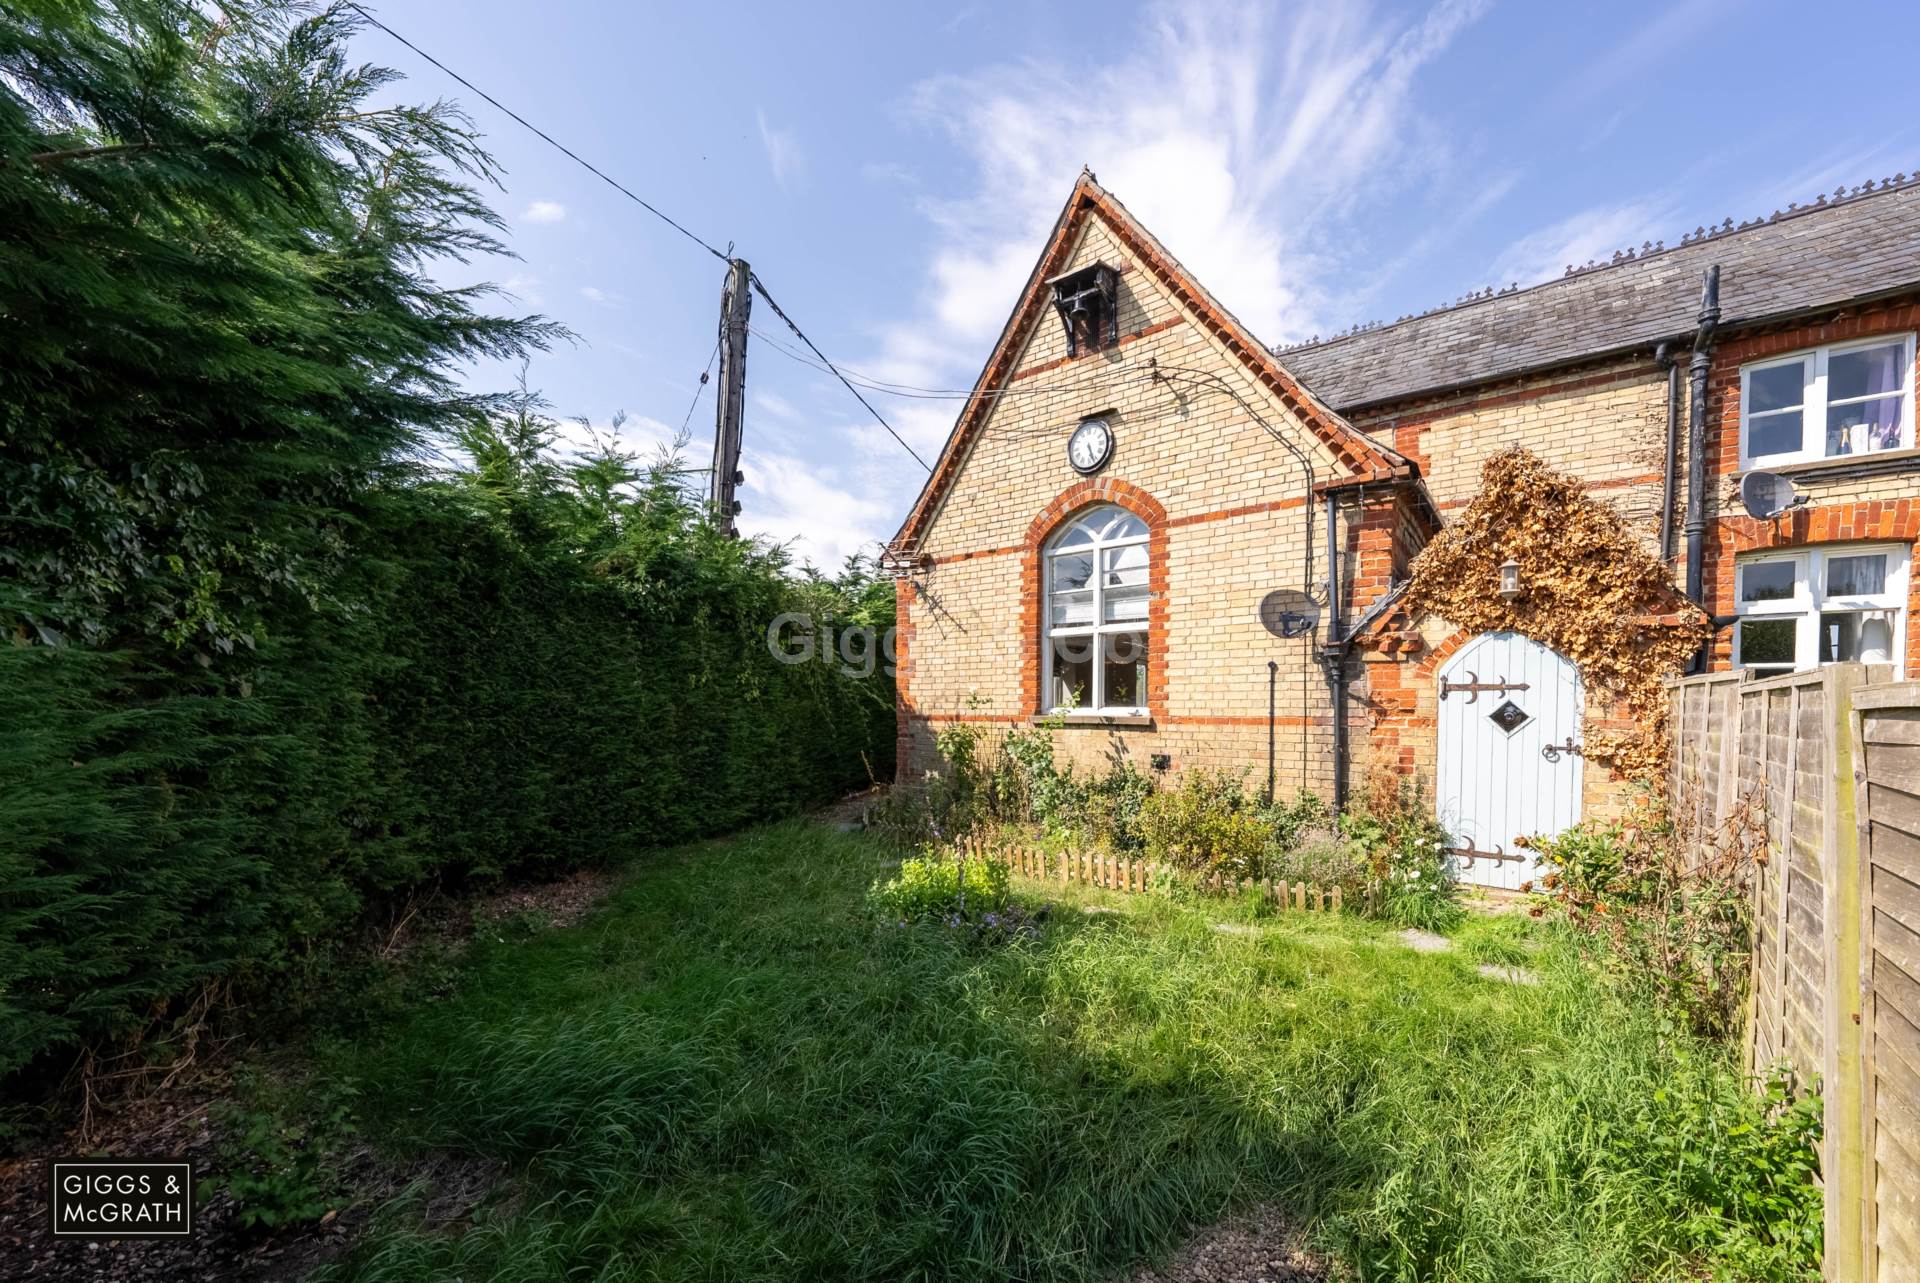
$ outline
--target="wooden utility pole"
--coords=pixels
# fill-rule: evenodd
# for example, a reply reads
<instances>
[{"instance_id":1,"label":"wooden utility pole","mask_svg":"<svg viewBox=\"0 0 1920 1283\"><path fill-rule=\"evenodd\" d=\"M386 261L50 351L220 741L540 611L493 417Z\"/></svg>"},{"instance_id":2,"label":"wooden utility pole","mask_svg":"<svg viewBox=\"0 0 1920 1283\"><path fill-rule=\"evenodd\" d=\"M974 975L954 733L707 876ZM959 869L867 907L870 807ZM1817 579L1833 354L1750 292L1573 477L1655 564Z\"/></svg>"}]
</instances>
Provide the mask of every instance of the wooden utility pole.
<instances>
[{"instance_id":1,"label":"wooden utility pole","mask_svg":"<svg viewBox=\"0 0 1920 1283\"><path fill-rule=\"evenodd\" d=\"M740 258L731 259L721 302L719 377L715 442L711 473L710 494L720 526L729 536L737 534L734 519L741 508L734 494L743 477L739 470L744 414L744 376L751 294L749 264Z\"/></svg>"}]
</instances>

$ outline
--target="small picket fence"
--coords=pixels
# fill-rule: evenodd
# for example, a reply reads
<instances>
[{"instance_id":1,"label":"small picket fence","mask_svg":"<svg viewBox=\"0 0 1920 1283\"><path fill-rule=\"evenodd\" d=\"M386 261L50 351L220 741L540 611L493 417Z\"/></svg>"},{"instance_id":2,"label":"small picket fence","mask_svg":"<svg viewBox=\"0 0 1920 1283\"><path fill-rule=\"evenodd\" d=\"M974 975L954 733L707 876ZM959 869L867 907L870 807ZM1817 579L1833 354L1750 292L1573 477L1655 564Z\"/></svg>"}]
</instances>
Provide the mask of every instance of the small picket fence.
<instances>
[{"instance_id":1,"label":"small picket fence","mask_svg":"<svg viewBox=\"0 0 1920 1283\"><path fill-rule=\"evenodd\" d=\"M1170 868L1159 863L1080 852L1053 853L970 838L957 843L959 852L970 858L990 858L1006 862L1014 874L1031 879L1053 881L1064 885L1075 883L1129 893L1144 893L1152 889L1162 870ZM1337 913L1343 911L1341 887L1324 888L1302 881L1279 879L1233 879L1216 873L1194 883L1200 890L1228 896L1258 889L1268 903L1284 910Z\"/></svg>"}]
</instances>

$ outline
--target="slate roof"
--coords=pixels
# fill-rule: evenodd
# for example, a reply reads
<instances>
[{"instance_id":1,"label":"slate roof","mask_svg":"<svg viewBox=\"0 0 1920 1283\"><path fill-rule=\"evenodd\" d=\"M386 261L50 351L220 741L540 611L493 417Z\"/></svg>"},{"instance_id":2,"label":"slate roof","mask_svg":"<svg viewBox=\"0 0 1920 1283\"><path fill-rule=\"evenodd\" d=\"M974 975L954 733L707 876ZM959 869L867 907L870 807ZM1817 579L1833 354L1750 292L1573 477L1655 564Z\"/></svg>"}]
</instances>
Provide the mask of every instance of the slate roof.
<instances>
[{"instance_id":1,"label":"slate roof","mask_svg":"<svg viewBox=\"0 0 1920 1283\"><path fill-rule=\"evenodd\" d=\"M1341 336L1275 351L1283 367L1326 403L1341 411L1639 348L1692 332L1698 314L1702 272L1713 263L1721 266L1722 328L1882 294L1920 283L1920 173L1862 187L1745 224L1698 230L1675 247L1628 251L1541 285L1474 297L1453 306Z\"/></svg>"}]
</instances>

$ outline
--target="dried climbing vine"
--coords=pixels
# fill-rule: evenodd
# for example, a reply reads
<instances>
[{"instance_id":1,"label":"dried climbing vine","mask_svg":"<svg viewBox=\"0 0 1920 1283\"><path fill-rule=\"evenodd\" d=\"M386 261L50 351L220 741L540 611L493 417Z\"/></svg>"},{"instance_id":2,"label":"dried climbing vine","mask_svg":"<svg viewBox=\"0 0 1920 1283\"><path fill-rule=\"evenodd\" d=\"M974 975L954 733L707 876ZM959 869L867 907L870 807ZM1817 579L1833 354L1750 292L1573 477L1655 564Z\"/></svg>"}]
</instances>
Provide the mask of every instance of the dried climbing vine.
<instances>
[{"instance_id":1,"label":"dried climbing vine","mask_svg":"<svg viewBox=\"0 0 1920 1283\"><path fill-rule=\"evenodd\" d=\"M1614 507L1589 495L1580 481L1556 472L1529 451L1512 447L1486 463L1478 496L1413 561L1408 605L1472 632L1514 631L1538 640L1575 662L1591 696L1589 707L1626 714L1636 729L1625 733L1603 730L1590 714L1583 737L1587 757L1633 779L1654 779L1664 768L1667 752L1665 679L1677 674L1711 632L1706 617L1674 588L1668 568L1645 548ZM1499 566L1511 556L1520 564L1524 593L1511 603L1498 596Z\"/></svg>"}]
</instances>

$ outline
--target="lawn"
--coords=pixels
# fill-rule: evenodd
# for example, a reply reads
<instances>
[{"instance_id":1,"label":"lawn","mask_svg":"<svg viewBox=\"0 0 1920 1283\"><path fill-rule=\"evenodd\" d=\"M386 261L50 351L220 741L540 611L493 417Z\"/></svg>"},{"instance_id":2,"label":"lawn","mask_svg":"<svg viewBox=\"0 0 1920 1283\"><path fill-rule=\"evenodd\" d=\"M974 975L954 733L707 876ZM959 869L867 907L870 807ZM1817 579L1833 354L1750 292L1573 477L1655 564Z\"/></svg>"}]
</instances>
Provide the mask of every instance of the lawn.
<instances>
[{"instance_id":1,"label":"lawn","mask_svg":"<svg viewBox=\"0 0 1920 1283\"><path fill-rule=\"evenodd\" d=\"M772 1279L1099 1279L1236 1209L1275 1201L1326 1250L1369 1279L1618 1280L1681 1276L1678 1226L1706 1212L1677 1200L1671 1130L1743 1108L1737 1082L1715 1053L1677 1041L1656 1016L1612 998L1561 937L1517 919L1471 919L1451 953L1418 954L1378 924L1311 913L1257 918L1253 907L1022 885L1023 896L1054 903L1038 940L970 945L942 927L877 923L862 901L890 854L877 840L798 821L639 860L605 907L577 926L481 944L450 997L321 1054L321 1079L356 1084L364 1132L396 1151L474 1154L512 1173L496 1202L459 1230L420 1228L404 1204L390 1211L354 1256L325 1272L329 1280ZM1482 977L1474 963L1520 958L1541 981L1533 986Z\"/></svg>"}]
</instances>

